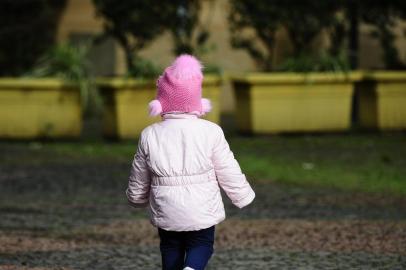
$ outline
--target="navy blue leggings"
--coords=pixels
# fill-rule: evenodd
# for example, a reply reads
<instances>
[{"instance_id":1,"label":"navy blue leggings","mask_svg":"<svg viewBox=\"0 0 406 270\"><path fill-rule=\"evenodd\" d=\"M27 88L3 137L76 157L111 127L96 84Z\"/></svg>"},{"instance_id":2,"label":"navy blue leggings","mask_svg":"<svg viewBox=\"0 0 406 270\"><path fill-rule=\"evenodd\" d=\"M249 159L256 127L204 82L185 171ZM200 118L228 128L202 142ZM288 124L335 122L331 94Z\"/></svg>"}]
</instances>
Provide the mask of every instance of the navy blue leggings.
<instances>
[{"instance_id":1,"label":"navy blue leggings","mask_svg":"<svg viewBox=\"0 0 406 270\"><path fill-rule=\"evenodd\" d=\"M196 231L183 231L185 232L167 231L159 228L158 231L160 239L160 249L162 257L162 270L180 270L186 267L190 267L196 270L203 270L206 266L213 252L214 237L215 227L213 226L209 228Z\"/></svg>"}]
</instances>

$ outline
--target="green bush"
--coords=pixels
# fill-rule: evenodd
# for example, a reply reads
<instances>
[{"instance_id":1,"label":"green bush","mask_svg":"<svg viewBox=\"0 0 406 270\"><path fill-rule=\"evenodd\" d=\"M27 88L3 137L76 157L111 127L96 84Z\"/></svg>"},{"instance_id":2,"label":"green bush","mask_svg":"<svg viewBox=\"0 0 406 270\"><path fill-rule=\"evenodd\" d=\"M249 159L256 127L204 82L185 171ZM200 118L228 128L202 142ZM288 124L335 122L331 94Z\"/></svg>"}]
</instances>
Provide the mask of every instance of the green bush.
<instances>
[{"instance_id":1,"label":"green bush","mask_svg":"<svg viewBox=\"0 0 406 270\"><path fill-rule=\"evenodd\" d=\"M134 60L133 66L128 70L128 76L144 79L151 79L155 78L162 73L162 68L161 68L150 61L146 59L138 57L138 58Z\"/></svg>"},{"instance_id":2,"label":"green bush","mask_svg":"<svg viewBox=\"0 0 406 270\"><path fill-rule=\"evenodd\" d=\"M341 72L348 72L350 69L348 58L344 53L339 54L338 56L334 56L325 52L320 53L322 54L316 55L306 54L302 54L296 57L290 57L283 62L278 68L277 70L283 71L298 72L324 72L328 71Z\"/></svg>"}]
</instances>

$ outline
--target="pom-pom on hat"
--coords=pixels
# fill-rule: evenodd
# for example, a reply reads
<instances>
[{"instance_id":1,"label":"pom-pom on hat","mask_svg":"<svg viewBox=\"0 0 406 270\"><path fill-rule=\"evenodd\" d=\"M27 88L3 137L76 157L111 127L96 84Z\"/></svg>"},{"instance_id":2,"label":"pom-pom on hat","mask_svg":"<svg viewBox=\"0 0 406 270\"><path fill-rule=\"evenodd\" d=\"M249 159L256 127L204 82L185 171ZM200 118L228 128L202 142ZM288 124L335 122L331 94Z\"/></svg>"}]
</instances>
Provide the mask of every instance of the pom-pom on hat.
<instances>
[{"instance_id":1,"label":"pom-pom on hat","mask_svg":"<svg viewBox=\"0 0 406 270\"><path fill-rule=\"evenodd\" d=\"M190 113L195 113L199 115L203 115L211 110L211 105L209 99L202 99L202 88L203 76L201 63L193 56L185 54L177 57L171 66L167 67L162 75L157 80L157 98L149 103L149 115L154 116L171 112Z\"/></svg>"}]
</instances>

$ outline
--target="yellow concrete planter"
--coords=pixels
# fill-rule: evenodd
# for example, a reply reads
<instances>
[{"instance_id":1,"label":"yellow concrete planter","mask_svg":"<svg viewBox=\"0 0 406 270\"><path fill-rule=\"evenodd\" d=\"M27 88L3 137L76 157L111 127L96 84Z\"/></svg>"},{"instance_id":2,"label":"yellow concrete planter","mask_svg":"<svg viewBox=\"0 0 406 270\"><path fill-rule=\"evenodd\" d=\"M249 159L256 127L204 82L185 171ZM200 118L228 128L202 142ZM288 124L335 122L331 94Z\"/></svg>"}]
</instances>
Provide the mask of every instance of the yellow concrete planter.
<instances>
[{"instance_id":1,"label":"yellow concrete planter","mask_svg":"<svg viewBox=\"0 0 406 270\"><path fill-rule=\"evenodd\" d=\"M58 79L31 79L9 78L0 78L0 138L33 138L46 137L50 138L65 137L76 137L80 135L82 126L82 113L80 101L80 91L75 85L66 83Z\"/></svg>"},{"instance_id":2,"label":"yellow concrete planter","mask_svg":"<svg viewBox=\"0 0 406 270\"><path fill-rule=\"evenodd\" d=\"M140 80L116 78L110 79L106 78L102 78L96 81L98 86L103 97L104 103L103 132L106 137L122 138L126 139L138 137L143 129L147 126L161 119L158 117L152 118L148 116L147 106L150 101L156 98L156 86L154 80ZM206 75L203 85L203 96L208 98L212 101L213 109L205 118L218 124L220 111L219 104L221 79L217 76Z\"/></svg>"},{"instance_id":3,"label":"yellow concrete planter","mask_svg":"<svg viewBox=\"0 0 406 270\"><path fill-rule=\"evenodd\" d=\"M363 81L357 84L358 110L358 118L360 126L366 128L386 130L406 129L406 72L390 72L381 71L377 72L364 72Z\"/></svg>"},{"instance_id":4,"label":"yellow concrete planter","mask_svg":"<svg viewBox=\"0 0 406 270\"><path fill-rule=\"evenodd\" d=\"M307 74L289 73L257 73L244 76L231 76L236 98L236 119L239 131L247 133L274 133L297 132L339 131L346 130L350 127L351 107L354 81L359 79L361 75L357 73L340 74L334 73L311 73Z\"/></svg>"}]
</instances>

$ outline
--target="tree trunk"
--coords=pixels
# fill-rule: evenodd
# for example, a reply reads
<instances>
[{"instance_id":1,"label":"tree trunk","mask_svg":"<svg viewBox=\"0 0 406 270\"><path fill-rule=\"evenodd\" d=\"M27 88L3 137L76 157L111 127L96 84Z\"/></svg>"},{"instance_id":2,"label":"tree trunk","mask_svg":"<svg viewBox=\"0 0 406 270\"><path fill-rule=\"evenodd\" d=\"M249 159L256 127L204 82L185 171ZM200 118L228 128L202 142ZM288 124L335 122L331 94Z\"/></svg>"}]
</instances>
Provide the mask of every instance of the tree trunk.
<instances>
[{"instance_id":1,"label":"tree trunk","mask_svg":"<svg viewBox=\"0 0 406 270\"><path fill-rule=\"evenodd\" d=\"M358 61L359 41L358 43L359 35L359 6L356 0L352 0L351 2L350 0L348 7L347 6L348 11L348 15L350 24L349 35L349 55L350 65L352 69L354 69L358 68Z\"/></svg>"},{"instance_id":2,"label":"tree trunk","mask_svg":"<svg viewBox=\"0 0 406 270\"><path fill-rule=\"evenodd\" d=\"M130 47L129 46L125 46L124 48L126 60L127 67L127 71L134 71L135 69L134 58L134 54Z\"/></svg>"}]
</instances>

